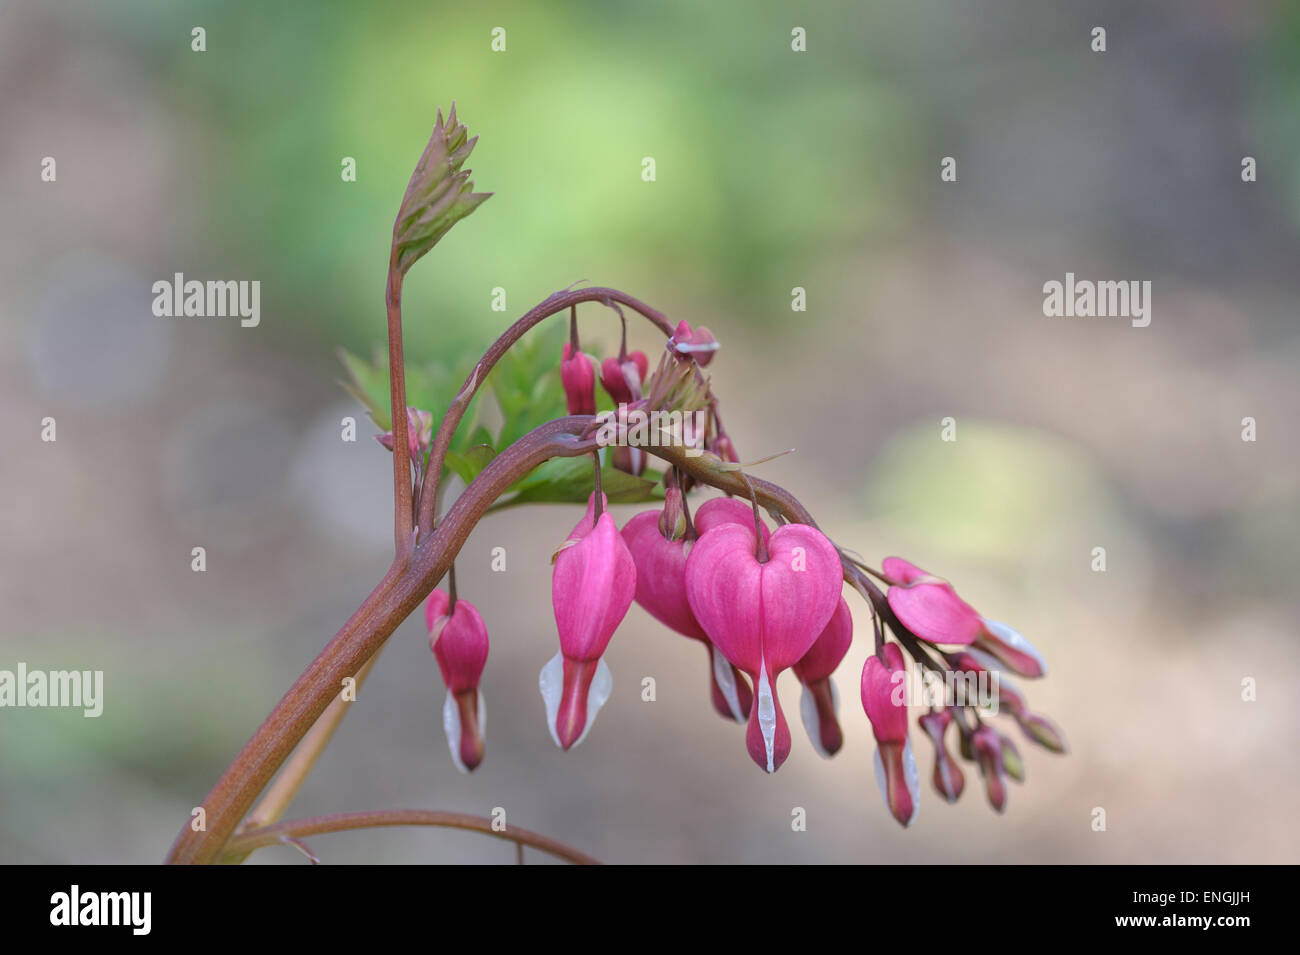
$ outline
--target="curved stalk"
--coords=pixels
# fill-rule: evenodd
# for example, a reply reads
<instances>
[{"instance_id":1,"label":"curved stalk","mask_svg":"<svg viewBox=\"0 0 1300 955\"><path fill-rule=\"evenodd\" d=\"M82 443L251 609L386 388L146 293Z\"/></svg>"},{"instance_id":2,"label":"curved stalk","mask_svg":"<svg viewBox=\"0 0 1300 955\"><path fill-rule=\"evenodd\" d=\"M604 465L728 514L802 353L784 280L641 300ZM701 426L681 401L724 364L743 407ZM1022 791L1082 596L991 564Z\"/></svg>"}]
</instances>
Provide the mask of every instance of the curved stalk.
<instances>
[{"instance_id":1,"label":"curved stalk","mask_svg":"<svg viewBox=\"0 0 1300 955\"><path fill-rule=\"evenodd\" d=\"M519 847L528 846L577 865L600 865L598 860L561 842L532 831L513 826L503 830L493 829L493 821L487 818L459 813L407 809L346 813L288 821L247 831L236 836L229 841L223 856L245 856L256 849L280 843L286 839L299 839L307 836L358 829L397 826L424 826L461 829L478 832L513 843Z\"/></svg>"}]
</instances>

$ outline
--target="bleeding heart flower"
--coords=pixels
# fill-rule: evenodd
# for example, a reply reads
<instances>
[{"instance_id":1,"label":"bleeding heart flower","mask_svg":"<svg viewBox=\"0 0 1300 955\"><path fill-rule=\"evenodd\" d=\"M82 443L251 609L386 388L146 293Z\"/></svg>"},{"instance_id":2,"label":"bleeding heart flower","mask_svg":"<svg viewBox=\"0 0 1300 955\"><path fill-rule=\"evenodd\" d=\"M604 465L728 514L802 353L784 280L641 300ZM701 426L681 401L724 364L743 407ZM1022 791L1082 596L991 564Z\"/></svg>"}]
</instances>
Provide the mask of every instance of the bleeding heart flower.
<instances>
[{"instance_id":1,"label":"bleeding heart flower","mask_svg":"<svg viewBox=\"0 0 1300 955\"><path fill-rule=\"evenodd\" d=\"M706 529L689 554L686 569L686 594L695 617L714 644L730 663L751 675L755 693L747 731L747 745L752 759L768 772L774 772L788 756L791 735L774 688L778 674L801 660L828 624L840 598L842 567L834 546L816 528L801 524L784 524L761 547L751 516L749 524L725 523Z\"/></svg>"},{"instance_id":2,"label":"bleeding heart flower","mask_svg":"<svg viewBox=\"0 0 1300 955\"><path fill-rule=\"evenodd\" d=\"M752 692L744 676L719 653L695 618L686 594L685 573L687 559L694 542L686 539L684 513L679 528L676 520L666 529L676 537L665 536L666 517L680 512L680 489L668 488L665 509L645 511L634 516L624 527L622 533L636 565L636 602L657 620L681 635L703 642L708 649L710 658L711 696L715 710L724 717L744 723L752 704Z\"/></svg>"},{"instance_id":3,"label":"bleeding heart flower","mask_svg":"<svg viewBox=\"0 0 1300 955\"><path fill-rule=\"evenodd\" d=\"M596 373L594 358L582 352L572 344L565 342L561 364L561 378L566 397L567 412L572 415L596 413L595 387Z\"/></svg>"},{"instance_id":4,"label":"bleeding heart flower","mask_svg":"<svg viewBox=\"0 0 1300 955\"><path fill-rule=\"evenodd\" d=\"M546 705L548 726L557 745L566 750L582 741L612 688L612 676L601 657L630 606L635 593L637 576L634 560L610 513L605 510L595 519L595 494L590 497L586 515L575 527L553 561L553 608L562 650L540 671L539 686Z\"/></svg>"},{"instance_id":5,"label":"bleeding heart flower","mask_svg":"<svg viewBox=\"0 0 1300 955\"><path fill-rule=\"evenodd\" d=\"M960 598L948 582L936 577L900 558L890 557L883 562L882 571L890 585L887 595L888 603L900 622L919 638L933 643L966 645L975 641L982 631L982 623L978 613Z\"/></svg>"},{"instance_id":6,"label":"bleeding heart flower","mask_svg":"<svg viewBox=\"0 0 1300 955\"><path fill-rule=\"evenodd\" d=\"M672 337L668 340L667 347L676 355L694 360L701 367L707 366L720 345L707 328L701 327L693 331L688 323L683 320L678 324Z\"/></svg>"},{"instance_id":7,"label":"bleeding heart flower","mask_svg":"<svg viewBox=\"0 0 1300 955\"><path fill-rule=\"evenodd\" d=\"M455 765L462 772L471 771L481 763L484 754L485 702L478 687L489 651L488 634L479 610L467 600L458 599L449 614L450 597L443 590L435 589L426 601L425 614L431 647L448 691L443 708L443 726Z\"/></svg>"},{"instance_id":8,"label":"bleeding heart flower","mask_svg":"<svg viewBox=\"0 0 1300 955\"><path fill-rule=\"evenodd\" d=\"M884 561L882 571L890 586L887 596L889 605L900 622L921 639L938 644L973 645L989 662L985 664L991 668L1004 668L1024 677L1038 677L1046 674L1046 665L1041 655L1020 633L1007 625L981 616L957 595L949 583L900 558L892 557Z\"/></svg>"},{"instance_id":9,"label":"bleeding heart flower","mask_svg":"<svg viewBox=\"0 0 1300 955\"><path fill-rule=\"evenodd\" d=\"M954 721L949 709L941 707L919 717L918 722L935 746L936 757L932 780L935 789L950 804L956 802L964 790L965 782L964 774L959 765L949 755L944 738L947 727Z\"/></svg>"},{"instance_id":10,"label":"bleeding heart flower","mask_svg":"<svg viewBox=\"0 0 1300 955\"><path fill-rule=\"evenodd\" d=\"M838 692L831 676L849 650L852 639L853 622L847 602L841 597L828 625L804 656L794 665L793 670L803 687L800 709L803 724L817 752L824 757L830 757L839 751L843 742L843 735L838 720Z\"/></svg>"},{"instance_id":11,"label":"bleeding heart flower","mask_svg":"<svg viewBox=\"0 0 1300 955\"><path fill-rule=\"evenodd\" d=\"M905 667L902 652L896 644L886 643L883 649L885 660L874 654L867 659L861 678L861 699L878 745L875 757L875 773L885 803L898 822L905 827L913 823L919 808L919 774L910 742L905 694Z\"/></svg>"},{"instance_id":12,"label":"bleeding heart flower","mask_svg":"<svg viewBox=\"0 0 1300 955\"><path fill-rule=\"evenodd\" d=\"M610 356L601 363L601 383L616 404L628 404L642 399L642 386L648 373L648 359L642 351L634 351L619 359Z\"/></svg>"}]
</instances>

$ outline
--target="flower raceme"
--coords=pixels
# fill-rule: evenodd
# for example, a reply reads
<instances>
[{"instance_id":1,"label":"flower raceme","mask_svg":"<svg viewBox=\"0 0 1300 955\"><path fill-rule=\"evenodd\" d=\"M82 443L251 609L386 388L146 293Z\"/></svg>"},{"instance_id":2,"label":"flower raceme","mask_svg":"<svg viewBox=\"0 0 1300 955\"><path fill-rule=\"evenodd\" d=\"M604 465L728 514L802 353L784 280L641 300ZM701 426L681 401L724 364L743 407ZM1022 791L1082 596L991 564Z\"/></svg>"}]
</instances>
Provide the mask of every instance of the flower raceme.
<instances>
[{"instance_id":1,"label":"flower raceme","mask_svg":"<svg viewBox=\"0 0 1300 955\"><path fill-rule=\"evenodd\" d=\"M1030 711L1024 696L1002 677L1003 672L1034 678L1046 674L1044 659L1017 630L979 614L944 580L899 557L887 558L876 573L847 557L812 523L782 523L772 531L751 503L728 496L705 501L691 517L686 497L702 478L681 466L663 473L664 505L633 516L620 531L597 484L584 514L553 557L552 601L560 650L542 669L538 679L550 735L565 751L583 742L613 687L604 653L633 601L668 629L704 645L710 658L710 698L716 712L745 726L746 750L761 770L774 773L790 756L792 735L776 689L781 671L791 668L801 687L799 715L816 752L830 758L844 747L834 676L854 640L853 615L841 589L847 579L870 601L876 644L862 671L859 694L876 743L875 772L886 807L899 823L908 827L918 815L920 779L909 733L905 650L922 670L956 679L995 677L1001 703L933 702L917 722L936 748L931 782L945 802L955 802L965 791L966 776L944 739L955 725L957 753L977 765L989 802L1000 812L1007 803L1006 779L1024 780L1024 764L1014 744L985 720L1004 712L1015 720L1028 738L1055 752L1065 752L1062 734L1049 720ZM618 356L599 361L579 349L574 318L559 369L569 414L595 415L597 380L618 404L618 420L636 410L702 402L709 421L699 440L731 472L740 467L706 378L698 370L713 358L717 344L708 330L679 323L652 377L644 353L627 351L626 334ZM487 629L473 605L435 590L425 607L431 643L448 690L443 723L453 758L463 772L474 769L483 758L484 703L478 686L488 651ZM411 408L408 427L416 468L430 445L431 416ZM645 459L620 459L615 445L604 463L636 474L645 470ZM883 596L863 571L888 585Z\"/></svg>"},{"instance_id":2,"label":"flower raceme","mask_svg":"<svg viewBox=\"0 0 1300 955\"><path fill-rule=\"evenodd\" d=\"M686 592L693 614L713 643L732 664L750 675L755 691L745 740L752 759L770 774L788 757L792 739L776 693L776 679L779 673L800 661L827 627L840 599L842 568L837 550L814 526L793 523L781 526L764 541L753 517L748 524L722 523L705 531L692 549L686 563Z\"/></svg>"},{"instance_id":3,"label":"flower raceme","mask_svg":"<svg viewBox=\"0 0 1300 955\"><path fill-rule=\"evenodd\" d=\"M443 724L452 758L460 772L471 771L479 765L484 754L485 702L478 687L489 651L489 641L485 624L477 608L467 600L457 598L453 608L447 593L436 588L425 603L425 615L431 648L448 691L443 710Z\"/></svg>"},{"instance_id":4,"label":"flower raceme","mask_svg":"<svg viewBox=\"0 0 1300 955\"><path fill-rule=\"evenodd\" d=\"M636 588L636 570L633 557L607 508L603 493L600 514L596 513L596 494L592 493L585 517L576 525L554 559L552 590L553 609L560 641L560 652L542 669L538 683L546 706L548 726L557 745L566 750L581 742L612 689L612 676L601 658L613 634L632 603Z\"/></svg>"}]
</instances>

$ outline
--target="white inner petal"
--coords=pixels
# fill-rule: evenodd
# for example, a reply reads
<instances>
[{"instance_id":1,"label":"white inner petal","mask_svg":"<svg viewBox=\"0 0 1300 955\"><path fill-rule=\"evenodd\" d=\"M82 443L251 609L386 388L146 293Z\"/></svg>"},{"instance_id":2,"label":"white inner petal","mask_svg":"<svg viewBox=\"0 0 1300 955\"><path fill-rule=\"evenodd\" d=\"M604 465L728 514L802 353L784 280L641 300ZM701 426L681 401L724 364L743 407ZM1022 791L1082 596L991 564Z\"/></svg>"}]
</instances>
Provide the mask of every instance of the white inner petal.
<instances>
[{"instance_id":1,"label":"white inner petal","mask_svg":"<svg viewBox=\"0 0 1300 955\"><path fill-rule=\"evenodd\" d=\"M912 800L913 810L907 824L909 827L915 820L919 811L920 776L911 743L909 734L906 740L903 756L904 778Z\"/></svg>"},{"instance_id":2,"label":"white inner petal","mask_svg":"<svg viewBox=\"0 0 1300 955\"><path fill-rule=\"evenodd\" d=\"M824 758L830 758L831 754L825 750L820 733L820 721L815 698L807 686L803 684L800 702L800 710L801 720L815 750ZM833 711L838 715L839 707L839 694L833 679L829 679Z\"/></svg>"},{"instance_id":3,"label":"white inner petal","mask_svg":"<svg viewBox=\"0 0 1300 955\"><path fill-rule=\"evenodd\" d=\"M556 719L563 692L563 652L558 652L541 670L539 676L539 688L545 704L547 727L556 745L562 748L556 729ZM612 691L612 674L603 658L598 661L596 670L589 688L586 703L586 719L583 732L573 745L578 746L589 733L597 713L607 701Z\"/></svg>"},{"instance_id":4,"label":"white inner petal","mask_svg":"<svg viewBox=\"0 0 1300 955\"><path fill-rule=\"evenodd\" d=\"M1047 666L1045 660L1033 645L1016 630L1003 623L985 618L981 618L986 627L1010 647L1033 658L1038 664L1044 676L1047 672Z\"/></svg>"},{"instance_id":5,"label":"white inner petal","mask_svg":"<svg viewBox=\"0 0 1300 955\"><path fill-rule=\"evenodd\" d=\"M758 700L758 720L766 748L767 772L771 773L775 771L774 762L774 739L776 727L776 718L775 703L764 661L761 665L756 691Z\"/></svg>"},{"instance_id":6,"label":"white inner petal","mask_svg":"<svg viewBox=\"0 0 1300 955\"><path fill-rule=\"evenodd\" d=\"M903 755L904 780L912 800L912 813L905 825L910 826L915 820L919 811L920 778L909 735L906 740ZM890 809L886 774L878 746L874 755L874 770L876 780L887 809Z\"/></svg>"},{"instance_id":7,"label":"white inner petal","mask_svg":"<svg viewBox=\"0 0 1300 955\"><path fill-rule=\"evenodd\" d=\"M445 699L443 709L443 726L454 763L461 774L470 772L462 760L460 745L462 728L460 719L459 708L452 692L449 690ZM485 731L486 715L484 694L480 690L477 695L477 712L479 736L485 740Z\"/></svg>"},{"instance_id":8,"label":"white inner petal","mask_svg":"<svg viewBox=\"0 0 1300 955\"><path fill-rule=\"evenodd\" d=\"M874 753L874 773L882 798L888 811L889 807L889 800L886 775L879 747L877 746Z\"/></svg>"},{"instance_id":9,"label":"white inner petal","mask_svg":"<svg viewBox=\"0 0 1300 955\"><path fill-rule=\"evenodd\" d=\"M556 745L561 746L556 729L556 720L563 689L563 653L558 653L544 665L539 675L539 688L545 704L547 727Z\"/></svg>"},{"instance_id":10,"label":"white inner petal","mask_svg":"<svg viewBox=\"0 0 1300 955\"><path fill-rule=\"evenodd\" d=\"M749 714L742 712L740 704L734 671L725 656L714 647L710 647L710 652L714 678L722 692L734 719L738 722L744 722Z\"/></svg>"},{"instance_id":11,"label":"white inner petal","mask_svg":"<svg viewBox=\"0 0 1300 955\"><path fill-rule=\"evenodd\" d=\"M612 673L602 657L598 661L596 670L589 688L586 706L586 720L583 733L573 745L578 746L586 737L592 728L597 714L610 697L612 690Z\"/></svg>"},{"instance_id":12,"label":"white inner petal","mask_svg":"<svg viewBox=\"0 0 1300 955\"><path fill-rule=\"evenodd\" d=\"M467 773L468 770L462 759L460 751L461 724L459 712L459 708L452 692L448 689L443 708L443 726L452 758L457 769L462 773Z\"/></svg>"}]
</instances>

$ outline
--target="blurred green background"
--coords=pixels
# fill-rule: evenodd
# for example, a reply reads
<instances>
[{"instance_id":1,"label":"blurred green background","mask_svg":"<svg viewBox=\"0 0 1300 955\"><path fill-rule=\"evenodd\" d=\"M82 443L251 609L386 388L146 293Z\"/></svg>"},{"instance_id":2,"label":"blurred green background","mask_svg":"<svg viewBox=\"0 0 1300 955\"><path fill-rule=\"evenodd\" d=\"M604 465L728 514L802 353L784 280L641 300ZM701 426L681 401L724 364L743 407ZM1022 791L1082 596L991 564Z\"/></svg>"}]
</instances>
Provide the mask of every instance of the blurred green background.
<instances>
[{"instance_id":1,"label":"blurred green background","mask_svg":"<svg viewBox=\"0 0 1300 955\"><path fill-rule=\"evenodd\" d=\"M456 776L440 731L441 686L418 619L400 628L291 815L401 806L493 811L613 862L1296 861L1297 435L1300 8L1288 3L825 2L804 10L778 3L85 3L0 0L0 608L0 667L104 669L105 714L0 709L0 862L157 861L219 773L292 680L383 574L391 545L389 461L362 420L357 444L339 441L340 418L363 413L339 388L338 345L365 354L383 338L383 287L392 219L437 111L453 102L479 143L469 165L491 199L412 270L404 295L408 362L469 360L530 305L579 280L614 286L716 333L724 348L711 370L742 459L798 448L756 471L795 490L835 539L874 562L897 552L948 578L984 613L1020 626L1052 663L1048 679L1022 690L1062 725L1074 751L1064 760L1025 745L1030 780L999 819L974 785L956 808L927 792L917 826L903 833L886 814L872 777L870 730L856 700L857 645L839 673L847 747L824 763L802 737L794 679L780 682L797 750L775 778L758 777L738 732L711 713L703 653L634 608L609 649L616 693L582 748L560 755L545 731L535 674L555 650L547 559L578 516L562 506L498 514L477 529L459 565L461 592L482 607L495 644L483 686L489 709L486 763L471 777ZM393 831L320 837L312 846L325 861L512 861L510 848L468 834ZM152 317L150 284L180 271L190 278L260 280L262 325ZM1044 318L1041 286L1070 270L1082 278L1152 280L1153 322ZM613 316L589 305L583 338L607 353L618 340ZM635 691L645 675L657 677L659 702L646 705ZM252 862L301 862L287 849L261 851ZM190 572L193 546L207 547L207 573ZM1241 157L1257 158L1258 182L1241 182ZM39 441L45 415L58 419L58 442ZM942 157L957 159L957 183L939 181ZM507 547L508 572L490 572L494 546ZM1244 416L1258 419L1259 441L1239 440ZM808 832L790 832L794 806L808 809ZM938 440L943 417L957 419L958 441ZM1096 25L1108 29L1106 53L1088 48ZM1089 569L1095 546L1107 547L1107 573ZM44 156L57 158L57 182L40 181ZM634 325L635 345L658 348L648 327ZM807 289L808 311L791 312L793 287ZM1258 680L1258 701L1241 702L1244 677ZM807 52L791 51L792 28L807 30ZM357 182L340 179L342 158L356 158ZM1107 808L1108 832L1090 829L1096 806ZM492 28L506 28L506 52L492 52ZM195 26L206 29L206 53L190 50Z\"/></svg>"}]
</instances>

